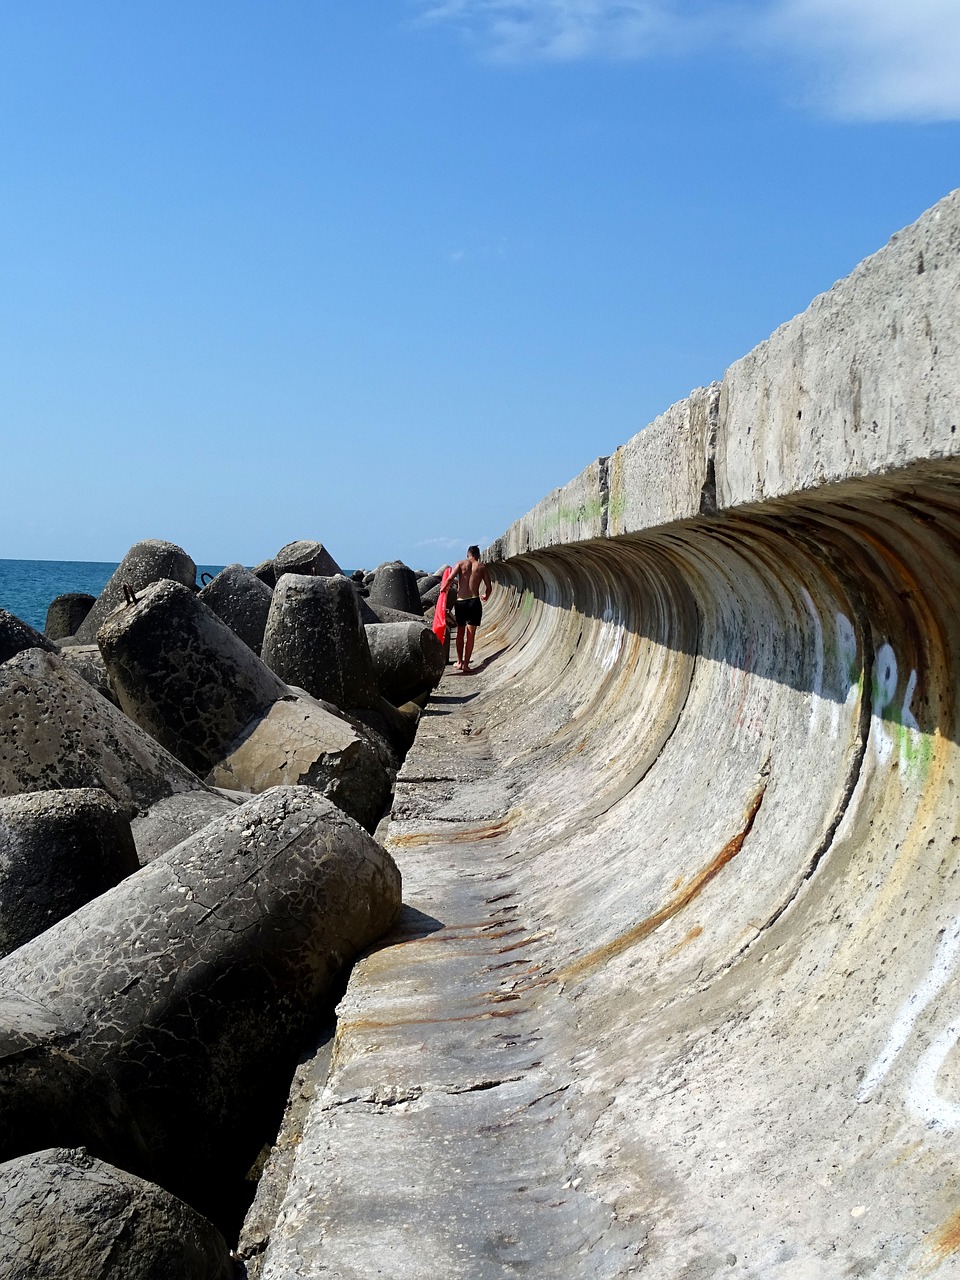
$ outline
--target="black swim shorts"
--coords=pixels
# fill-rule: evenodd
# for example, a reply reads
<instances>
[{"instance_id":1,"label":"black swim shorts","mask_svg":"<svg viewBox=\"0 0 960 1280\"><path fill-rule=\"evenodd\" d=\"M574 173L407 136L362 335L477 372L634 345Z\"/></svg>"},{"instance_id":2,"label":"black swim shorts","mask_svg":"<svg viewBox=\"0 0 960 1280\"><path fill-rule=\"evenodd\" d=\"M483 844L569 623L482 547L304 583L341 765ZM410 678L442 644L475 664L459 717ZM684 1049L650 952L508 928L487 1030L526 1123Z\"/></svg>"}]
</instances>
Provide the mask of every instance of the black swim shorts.
<instances>
[{"instance_id":1,"label":"black swim shorts","mask_svg":"<svg viewBox=\"0 0 960 1280\"><path fill-rule=\"evenodd\" d=\"M455 603L455 616L458 627L467 626L480 626L482 614L482 605L479 597L471 597L462 600L458 599Z\"/></svg>"}]
</instances>

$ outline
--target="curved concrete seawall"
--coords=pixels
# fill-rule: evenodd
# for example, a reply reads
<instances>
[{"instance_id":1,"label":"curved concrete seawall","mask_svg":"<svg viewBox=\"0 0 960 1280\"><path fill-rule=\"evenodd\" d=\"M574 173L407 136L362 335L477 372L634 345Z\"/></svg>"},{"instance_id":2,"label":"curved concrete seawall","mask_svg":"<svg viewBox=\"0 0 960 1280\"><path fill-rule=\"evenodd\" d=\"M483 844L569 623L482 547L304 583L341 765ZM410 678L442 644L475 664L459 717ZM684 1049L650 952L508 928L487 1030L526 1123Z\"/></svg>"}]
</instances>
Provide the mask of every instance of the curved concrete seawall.
<instances>
[{"instance_id":1,"label":"curved concrete seawall","mask_svg":"<svg viewBox=\"0 0 960 1280\"><path fill-rule=\"evenodd\" d=\"M277 1226L262 1261L264 1276L621 1277L776 1280L960 1276L960 768L956 698L960 639L960 196L955 192L737 365L543 502L489 550L498 588L485 617L477 676L446 675L402 771L387 845L402 867L407 908L401 932L357 967L342 1008L330 1077L312 1109Z\"/></svg>"}]
</instances>

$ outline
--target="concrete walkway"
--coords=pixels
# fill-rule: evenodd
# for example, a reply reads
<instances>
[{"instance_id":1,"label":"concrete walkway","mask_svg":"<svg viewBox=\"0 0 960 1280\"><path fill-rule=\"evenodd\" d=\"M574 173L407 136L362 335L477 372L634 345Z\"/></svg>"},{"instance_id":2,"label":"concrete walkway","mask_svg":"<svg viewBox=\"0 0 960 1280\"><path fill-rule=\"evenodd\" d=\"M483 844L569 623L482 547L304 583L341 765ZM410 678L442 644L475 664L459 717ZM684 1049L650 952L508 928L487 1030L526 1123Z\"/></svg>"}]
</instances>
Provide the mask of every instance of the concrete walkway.
<instances>
[{"instance_id":1,"label":"concrete walkway","mask_svg":"<svg viewBox=\"0 0 960 1280\"><path fill-rule=\"evenodd\" d=\"M641 1243L630 1229L618 1229L609 1209L580 1193L568 1073L547 1060L543 1038L556 988L543 979L548 937L529 910L515 835L514 782L489 748L484 709L489 671L463 677L449 668L401 774L387 845L403 869L405 910L398 932L356 967L341 1007L330 1078L304 1134L296 1171L264 1276L417 1277L567 1276L574 1257L583 1276L618 1276ZM496 661L495 632L488 630L489 643L477 649L481 661Z\"/></svg>"}]
</instances>

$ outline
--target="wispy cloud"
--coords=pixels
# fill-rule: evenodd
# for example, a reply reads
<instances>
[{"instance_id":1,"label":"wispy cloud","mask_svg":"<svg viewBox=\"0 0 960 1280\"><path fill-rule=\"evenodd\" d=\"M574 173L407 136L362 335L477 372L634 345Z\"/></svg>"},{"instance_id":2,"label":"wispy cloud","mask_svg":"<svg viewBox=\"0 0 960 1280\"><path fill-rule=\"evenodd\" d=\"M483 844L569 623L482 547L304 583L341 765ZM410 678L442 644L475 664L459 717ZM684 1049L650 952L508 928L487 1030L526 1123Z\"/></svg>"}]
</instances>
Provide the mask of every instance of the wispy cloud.
<instances>
[{"instance_id":1,"label":"wispy cloud","mask_svg":"<svg viewBox=\"0 0 960 1280\"><path fill-rule=\"evenodd\" d=\"M414 546L421 548L449 549L456 547L462 547L465 549L469 540L465 541L459 537L434 537L418 541Z\"/></svg>"},{"instance_id":2,"label":"wispy cloud","mask_svg":"<svg viewBox=\"0 0 960 1280\"><path fill-rule=\"evenodd\" d=\"M465 554L467 546L475 543L482 548L488 545L494 539L489 535L479 536L471 535L467 537L455 537L443 536L430 538L419 541L414 545L418 548L430 548L446 551L455 551L461 556Z\"/></svg>"},{"instance_id":3,"label":"wispy cloud","mask_svg":"<svg viewBox=\"0 0 960 1280\"><path fill-rule=\"evenodd\" d=\"M781 0L772 6L764 34L775 48L792 50L809 72L810 96L832 114L848 118L880 120L913 120L960 119L960 4L953 0L844 0Z\"/></svg>"},{"instance_id":4,"label":"wispy cloud","mask_svg":"<svg viewBox=\"0 0 960 1280\"><path fill-rule=\"evenodd\" d=\"M571 61L587 59L633 59L710 48L720 55L734 48L789 69L788 82L819 109L841 118L875 120L960 120L960 3L956 0L820 0L660 0L412 0L422 22L455 26L487 57L502 61Z\"/></svg>"},{"instance_id":5,"label":"wispy cloud","mask_svg":"<svg viewBox=\"0 0 960 1280\"><path fill-rule=\"evenodd\" d=\"M710 22L706 5L695 5L685 0L421 0L420 9L423 21L453 23L487 55L497 60L513 62L531 60L570 61L594 57L622 59L640 57L666 48L675 49L703 37L696 26Z\"/></svg>"}]
</instances>

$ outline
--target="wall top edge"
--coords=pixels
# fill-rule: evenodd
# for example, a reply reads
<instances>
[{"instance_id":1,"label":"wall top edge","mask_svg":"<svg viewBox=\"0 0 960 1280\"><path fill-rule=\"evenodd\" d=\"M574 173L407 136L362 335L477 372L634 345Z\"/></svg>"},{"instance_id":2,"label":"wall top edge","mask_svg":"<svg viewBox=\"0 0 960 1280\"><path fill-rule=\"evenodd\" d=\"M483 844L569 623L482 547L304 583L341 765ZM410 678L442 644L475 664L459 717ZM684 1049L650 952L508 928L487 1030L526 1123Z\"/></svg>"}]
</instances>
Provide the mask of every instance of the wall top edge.
<instances>
[{"instance_id":1,"label":"wall top edge","mask_svg":"<svg viewBox=\"0 0 960 1280\"><path fill-rule=\"evenodd\" d=\"M922 461L960 457L960 191L951 192L852 271L729 368L720 382L692 391L605 458L596 459L566 485L553 490L491 545L486 554L496 560L551 546L625 535L879 475L902 471Z\"/></svg>"}]
</instances>

